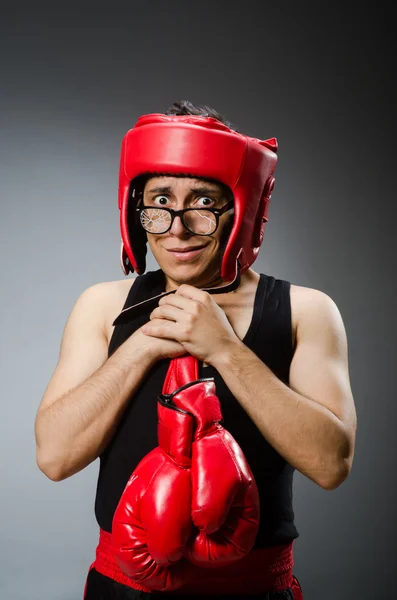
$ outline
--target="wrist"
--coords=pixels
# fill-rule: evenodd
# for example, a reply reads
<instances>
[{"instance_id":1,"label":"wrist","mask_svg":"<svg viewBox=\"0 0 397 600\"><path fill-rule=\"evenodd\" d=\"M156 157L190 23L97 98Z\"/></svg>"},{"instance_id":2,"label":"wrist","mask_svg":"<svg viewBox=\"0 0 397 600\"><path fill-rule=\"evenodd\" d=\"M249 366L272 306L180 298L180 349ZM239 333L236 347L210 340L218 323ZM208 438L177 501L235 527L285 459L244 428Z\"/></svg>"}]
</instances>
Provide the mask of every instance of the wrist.
<instances>
[{"instance_id":1,"label":"wrist","mask_svg":"<svg viewBox=\"0 0 397 600\"><path fill-rule=\"evenodd\" d=\"M224 369L231 368L233 361L235 361L238 354L245 346L242 341L237 338L236 340L231 340L223 343L218 351L207 358L206 362L210 364L219 372Z\"/></svg>"},{"instance_id":2,"label":"wrist","mask_svg":"<svg viewBox=\"0 0 397 600\"><path fill-rule=\"evenodd\" d=\"M133 333L116 351L115 354L119 352L125 360L129 371L131 364L138 362L143 366L151 368L158 358L155 354L154 349L147 344L142 343L142 339L135 338Z\"/></svg>"}]
</instances>

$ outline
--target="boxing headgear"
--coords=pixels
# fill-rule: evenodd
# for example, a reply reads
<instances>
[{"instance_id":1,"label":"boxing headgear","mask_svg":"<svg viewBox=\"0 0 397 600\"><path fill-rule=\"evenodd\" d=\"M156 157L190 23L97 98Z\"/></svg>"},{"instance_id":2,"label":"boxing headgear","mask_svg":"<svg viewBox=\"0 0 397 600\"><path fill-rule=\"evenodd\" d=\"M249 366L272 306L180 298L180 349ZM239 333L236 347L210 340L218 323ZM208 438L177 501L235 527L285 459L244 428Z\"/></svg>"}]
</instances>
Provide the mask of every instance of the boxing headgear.
<instances>
[{"instance_id":1,"label":"boxing headgear","mask_svg":"<svg viewBox=\"0 0 397 600\"><path fill-rule=\"evenodd\" d=\"M218 181L229 187L234 197L234 222L223 254L220 273L223 280L230 281L236 278L238 261L241 274L253 264L259 252L268 218L268 207L275 180L273 176L277 161L277 140L273 138L262 140L246 136L232 130L215 118L186 115L182 116L170 116L162 114L149 114L140 117L135 125L123 138L121 151L118 199L122 243L121 260L125 274L135 271L139 274L144 273L146 266L147 238L145 230L141 226L135 209L138 199L133 193L134 179L142 175L179 175Z\"/></svg>"}]
</instances>

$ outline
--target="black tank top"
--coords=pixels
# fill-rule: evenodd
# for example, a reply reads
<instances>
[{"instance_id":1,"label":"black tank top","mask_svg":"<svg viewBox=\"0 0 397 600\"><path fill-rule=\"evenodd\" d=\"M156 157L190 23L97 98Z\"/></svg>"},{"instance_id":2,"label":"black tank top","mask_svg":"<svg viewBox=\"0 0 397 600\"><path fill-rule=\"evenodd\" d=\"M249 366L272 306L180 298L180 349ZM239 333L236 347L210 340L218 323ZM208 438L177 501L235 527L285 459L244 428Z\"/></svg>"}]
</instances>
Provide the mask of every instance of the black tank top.
<instances>
[{"instance_id":1,"label":"black tank top","mask_svg":"<svg viewBox=\"0 0 397 600\"><path fill-rule=\"evenodd\" d=\"M223 415L223 424L240 445L256 479L260 497L260 525L254 548L265 547L288 543L299 536L294 524L294 514L292 505L293 467L286 462L267 441L226 386L224 381L213 366L204 367L199 361L199 377L214 377ZM111 533L113 515L128 479L142 458L158 445L157 436L157 398L161 390L171 359L165 359L157 362L148 373L126 408L111 441L100 457L100 465L95 504L95 514L99 527ZM260 274L251 323L243 341L286 385L289 380L289 369L293 354L290 297L290 283L264 274ZM130 290L125 303L125 308L165 291L165 275L160 269L137 277ZM142 325L149 320L147 314L137 317L128 324L115 326L109 346L109 356Z\"/></svg>"}]
</instances>

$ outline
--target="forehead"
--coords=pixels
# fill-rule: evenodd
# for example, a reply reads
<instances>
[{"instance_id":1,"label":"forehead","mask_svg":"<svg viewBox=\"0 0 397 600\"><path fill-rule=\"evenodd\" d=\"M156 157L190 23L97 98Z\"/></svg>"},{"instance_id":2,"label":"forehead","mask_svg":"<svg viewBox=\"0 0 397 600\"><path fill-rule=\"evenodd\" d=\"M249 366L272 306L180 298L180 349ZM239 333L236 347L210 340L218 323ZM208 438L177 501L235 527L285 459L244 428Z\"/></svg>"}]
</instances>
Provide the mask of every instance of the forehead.
<instances>
[{"instance_id":1,"label":"forehead","mask_svg":"<svg viewBox=\"0 0 397 600\"><path fill-rule=\"evenodd\" d=\"M219 182L198 178L181 176L183 177L167 176L153 176L148 179L145 184L144 191L148 192L153 189L168 188L173 191L186 192L191 191L191 189L202 189L204 188L209 191L222 193L224 190L224 186Z\"/></svg>"}]
</instances>

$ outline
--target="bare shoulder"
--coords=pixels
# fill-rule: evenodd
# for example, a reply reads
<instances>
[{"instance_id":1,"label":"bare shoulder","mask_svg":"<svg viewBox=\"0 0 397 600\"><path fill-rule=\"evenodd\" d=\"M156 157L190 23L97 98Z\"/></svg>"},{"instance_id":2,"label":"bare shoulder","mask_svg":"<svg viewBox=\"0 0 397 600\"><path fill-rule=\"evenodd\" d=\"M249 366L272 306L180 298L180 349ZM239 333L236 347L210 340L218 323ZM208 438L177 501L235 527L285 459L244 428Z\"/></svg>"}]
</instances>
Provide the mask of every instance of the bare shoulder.
<instances>
[{"instance_id":1,"label":"bare shoulder","mask_svg":"<svg viewBox=\"0 0 397 600\"><path fill-rule=\"evenodd\" d=\"M324 292L318 289L295 285L291 284L290 297L291 295L291 305L293 305L295 314L298 316L309 311L314 307L327 304L336 306L331 297Z\"/></svg>"},{"instance_id":2,"label":"bare shoulder","mask_svg":"<svg viewBox=\"0 0 397 600\"><path fill-rule=\"evenodd\" d=\"M132 277L121 280L110 281L97 284L99 287L98 294L100 294L103 311L101 316L105 334L109 344L114 328L112 323L122 310L131 287L134 283L136 277Z\"/></svg>"},{"instance_id":3,"label":"bare shoulder","mask_svg":"<svg viewBox=\"0 0 397 600\"><path fill-rule=\"evenodd\" d=\"M321 301L322 297L330 297L320 290L313 288L291 284L290 292L291 300L291 305L293 303L296 314L300 311L309 308L313 304L311 303Z\"/></svg>"},{"instance_id":4,"label":"bare shoulder","mask_svg":"<svg viewBox=\"0 0 397 600\"><path fill-rule=\"evenodd\" d=\"M294 349L300 336L310 329L318 329L319 333L325 329L333 328L338 335L344 337L345 333L341 315L335 301L326 293L318 289L295 285L291 285L290 291L291 307L291 314L295 332Z\"/></svg>"},{"instance_id":5,"label":"bare shoulder","mask_svg":"<svg viewBox=\"0 0 397 600\"><path fill-rule=\"evenodd\" d=\"M101 282L91 285L83 292L78 300L79 305L85 307L84 311L92 316L92 320L103 332L109 344L113 328L112 324L117 315L121 312L129 291L134 282L136 277L126 279Z\"/></svg>"}]
</instances>

